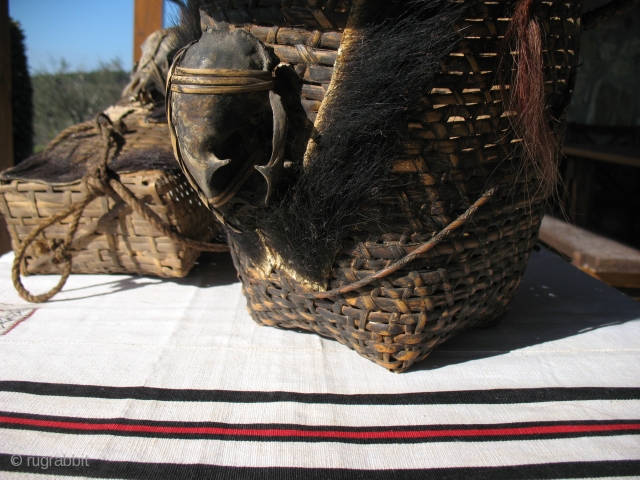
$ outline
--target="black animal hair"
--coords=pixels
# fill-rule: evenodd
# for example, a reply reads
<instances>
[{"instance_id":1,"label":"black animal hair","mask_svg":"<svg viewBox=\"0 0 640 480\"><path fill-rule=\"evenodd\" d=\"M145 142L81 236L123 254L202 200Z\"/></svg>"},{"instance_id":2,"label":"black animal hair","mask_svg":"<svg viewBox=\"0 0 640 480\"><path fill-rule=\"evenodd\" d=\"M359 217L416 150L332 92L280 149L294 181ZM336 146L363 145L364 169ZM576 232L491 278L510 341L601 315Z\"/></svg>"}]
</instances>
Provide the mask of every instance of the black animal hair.
<instances>
[{"instance_id":1,"label":"black animal hair","mask_svg":"<svg viewBox=\"0 0 640 480\"><path fill-rule=\"evenodd\" d=\"M81 179L91 165L101 157L101 142L86 136L67 140L60 150L49 153L43 152L33 155L18 165L1 173L1 178L5 180L14 180L44 182L52 185L72 183ZM157 169L166 172L179 173L180 169L176 162L172 151L165 149L153 148L133 149L121 155L116 156L109 166L114 171L120 173ZM78 152L73 148L83 141L91 142L96 149L92 151Z\"/></svg>"},{"instance_id":2,"label":"black animal hair","mask_svg":"<svg viewBox=\"0 0 640 480\"><path fill-rule=\"evenodd\" d=\"M204 2L201 0L168 0L173 4L177 5L180 11L180 15L177 24L173 27L175 34L175 42L176 48L169 59L169 64L173 62L173 57L178 50L193 41L199 39L202 34L200 20L200 7Z\"/></svg>"},{"instance_id":3,"label":"black animal hair","mask_svg":"<svg viewBox=\"0 0 640 480\"><path fill-rule=\"evenodd\" d=\"M342 67L340 82L325 101L329 103L315 141L317 145L297 179L275 206L260 214L258 225L270 246L301 276L318 284L326 284L335 257L347 233L354 225L375 218L375 203L384 186L384 180L393 159L406 134L406 125L412 110L429 92L434 76L439 70L439 63L456 45L453 24L464 13L464 3L455 3L445 0L373 0L366 3L352 28L356 28L358 33L357 43L353 44Z\"/></svg>"}]
</instances>

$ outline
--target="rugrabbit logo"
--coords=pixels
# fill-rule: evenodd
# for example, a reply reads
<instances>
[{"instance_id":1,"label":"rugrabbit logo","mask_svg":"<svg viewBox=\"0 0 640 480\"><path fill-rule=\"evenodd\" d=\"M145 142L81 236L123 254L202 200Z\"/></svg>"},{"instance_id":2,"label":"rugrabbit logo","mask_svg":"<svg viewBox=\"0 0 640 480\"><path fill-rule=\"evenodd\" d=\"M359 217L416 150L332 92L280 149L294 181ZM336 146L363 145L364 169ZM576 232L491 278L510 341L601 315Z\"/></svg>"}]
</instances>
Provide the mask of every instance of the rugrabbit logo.
<instances>
[{"instance_id":1,"label":"rugrabbit logo","mask_svg":"<svg viewBox=\"0 0 640 480\"><path fill-rule=\"evenodd\" d=\"M69 456L64 455L56 457L48 456L32 456L12 455L10 459L11 466L18 467L38 468L42 470L46 470L53 466L54 467L89 467L88 458L73 455Z\"/></svg>"}]
</instances>

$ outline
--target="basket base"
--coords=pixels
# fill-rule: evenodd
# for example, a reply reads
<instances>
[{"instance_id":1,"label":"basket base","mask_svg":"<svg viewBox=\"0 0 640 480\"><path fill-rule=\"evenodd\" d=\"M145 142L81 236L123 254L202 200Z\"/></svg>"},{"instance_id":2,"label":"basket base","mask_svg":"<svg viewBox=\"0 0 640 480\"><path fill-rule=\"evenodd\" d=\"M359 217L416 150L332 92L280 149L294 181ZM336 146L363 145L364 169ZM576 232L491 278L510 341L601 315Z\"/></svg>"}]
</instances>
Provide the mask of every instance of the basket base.
<instances>
[{"instance_id":1,"label":"basket base","mask_svg":"<svg viewBox=\"0 0 640 480\"><path fill-rule=\"evenodd\" d=\"M392 292L383 292L383 288L368 289L368 294L356 293L328 300L310 299L304 296L305 287L297 284L284 272L275 270L266 279L244 258L238 261L237 251L232 248L248 305L248 311L256 323L277 328L306 330L336 340L366 358L393 372L404 372L416 362L423 360L440 344L446 341L465 328L494 326L502 320L519 285L531 250L524 244L516 256L494 265L493 279L475 287L476 291L457 301L455 292L438 307L431 310L388 313ZM364 305L362 298L368 299L372 304ZM414 305L410 300L405 299L407 304Z\"/></svg>"},{"instance_id":2,"label":"basket base","mask_svg":"<svg viewBox=\"0 0 640 480\"><path fill-rule=\"evenodd\" d=\"M500 325L507 314L509 310L508 306L503 311L497 312L493 315L473 325L473 328L479 328L483 329L488 328L494 328Z\"/></svg>"}]
</instances>

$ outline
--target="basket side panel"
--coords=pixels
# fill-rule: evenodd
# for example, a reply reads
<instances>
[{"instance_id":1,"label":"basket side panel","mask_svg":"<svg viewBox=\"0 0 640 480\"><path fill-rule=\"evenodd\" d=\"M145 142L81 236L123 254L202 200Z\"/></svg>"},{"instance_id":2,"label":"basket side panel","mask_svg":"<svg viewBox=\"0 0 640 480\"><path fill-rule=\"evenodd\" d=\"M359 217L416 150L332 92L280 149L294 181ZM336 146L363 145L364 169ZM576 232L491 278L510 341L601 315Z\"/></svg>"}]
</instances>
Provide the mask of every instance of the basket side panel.
<instances>
[{"instance_id":1,"label":"basket side panel","mask_svg":"<svg viewBox=\"0 0 640 480\"><path fill-rule=\"evenodd\" d=\"M128 273L166 277L181 277L187 275L198 256L199 252L176 243L158 232L119 199L109 196L94 199L85 209L81 218L76 239L71 249L73 273ZM172 174L159 171L147 171L121 175L121 180L138 198L142 199L166 222L188 238L204 241L209 240L215 229L210 213L200 204L196 195L184 180ZM86 192L82 183L63 186L54 186L15 180L0 186L0 208L7 221L14 249L42 221L66 208L83 197ZM50 255L51 247L64 239L69 227L69 218L50 226L26 251L24 272L34 274L60 274L60 267L46 260Z\"/></svg>"}]
</instances>

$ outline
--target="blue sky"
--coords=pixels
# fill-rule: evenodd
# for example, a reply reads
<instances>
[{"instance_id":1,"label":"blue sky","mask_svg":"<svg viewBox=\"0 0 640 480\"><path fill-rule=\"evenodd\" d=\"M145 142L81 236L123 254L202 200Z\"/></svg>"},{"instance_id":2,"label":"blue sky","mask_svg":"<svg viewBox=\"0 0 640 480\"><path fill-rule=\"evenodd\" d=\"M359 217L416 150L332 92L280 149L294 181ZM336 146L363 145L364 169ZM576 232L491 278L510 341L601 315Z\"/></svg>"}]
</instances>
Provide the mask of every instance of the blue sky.
<instances>
[{"instance_id":1,"label":"blue sky","mask_svg":"<svg viewBox=\"0 0 640 480\"><path fill-rule=\"evenodd\" d=\"M56 63L63 57L70 65L72 70L92 70L99 66L101 62L108 62L119 57L125 70L131 69L133 53L133 22L134 0L9 0L9 13L12 18L20 22L26 37L27 55L31 72L53 69ZM165 24L175 17L175 8L165 4Z\"/></svg>"}]
</instances>

